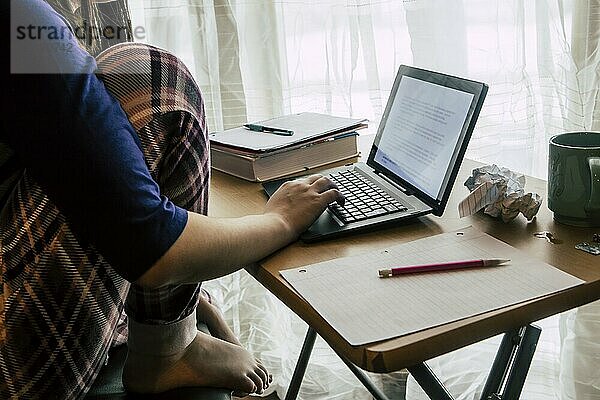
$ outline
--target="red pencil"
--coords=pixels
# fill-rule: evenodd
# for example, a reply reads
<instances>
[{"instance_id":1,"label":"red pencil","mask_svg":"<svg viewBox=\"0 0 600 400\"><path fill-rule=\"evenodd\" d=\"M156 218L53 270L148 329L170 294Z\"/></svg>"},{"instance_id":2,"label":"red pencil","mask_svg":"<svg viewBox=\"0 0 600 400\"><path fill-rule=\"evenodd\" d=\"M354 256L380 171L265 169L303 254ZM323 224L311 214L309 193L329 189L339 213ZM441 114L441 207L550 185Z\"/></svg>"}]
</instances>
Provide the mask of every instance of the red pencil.
<instances>
[{"instance_id":1,"label":"red pencil","mask_svg":"<svg viewBox=\"0 0 600 400\"><path fill-rule=\"evenodd\" d=\"M496 266L504 264L510 261L509 259L482 259L478 260L471 260L448 262L431 264L406 266L391 268L381 269L377 272L380 278L385 278L405 274L423 272L447 270L463 268Z\"/></svg>"}]
</instances>

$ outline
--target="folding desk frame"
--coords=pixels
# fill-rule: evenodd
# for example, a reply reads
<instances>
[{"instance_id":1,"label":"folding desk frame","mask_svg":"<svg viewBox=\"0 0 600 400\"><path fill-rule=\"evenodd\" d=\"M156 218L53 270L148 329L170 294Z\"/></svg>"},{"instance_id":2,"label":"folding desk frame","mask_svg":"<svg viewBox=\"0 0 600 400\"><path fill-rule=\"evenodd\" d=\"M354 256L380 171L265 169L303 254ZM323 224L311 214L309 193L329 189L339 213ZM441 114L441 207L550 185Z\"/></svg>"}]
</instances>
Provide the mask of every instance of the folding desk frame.
<instances>
[{"instance_id":1,"label":"folding desk frame","mask_svg":"<svg viewBox=\"0 0 600 400\"><path fill-rule=\"evenodd\" d=\"M519 329L506 332L503 338L493 363L481 396L481 400L517 400L521 393L542 329L534 325L528 325ZM425 392L433 400L453 400L453 398L425 362L406 368ZM296 400L318 332L309 326L303 345L285 400ZM376 400L388 400L388 398L380 389L376 387L363 370L362 370L339 354L338 355Z\"/></svg>"}]
</instances>

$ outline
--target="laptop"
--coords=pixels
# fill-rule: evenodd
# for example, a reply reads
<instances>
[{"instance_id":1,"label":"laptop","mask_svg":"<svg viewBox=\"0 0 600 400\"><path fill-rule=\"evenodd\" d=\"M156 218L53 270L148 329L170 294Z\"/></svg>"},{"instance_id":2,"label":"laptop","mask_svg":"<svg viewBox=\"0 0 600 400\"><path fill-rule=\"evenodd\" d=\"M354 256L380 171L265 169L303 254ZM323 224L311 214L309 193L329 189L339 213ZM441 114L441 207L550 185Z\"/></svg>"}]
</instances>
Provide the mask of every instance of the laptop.
<instances>
[{"instance_id":1,"label":"laptop","mask_svg":"<svg viewBox=\"0 0 600 400\"><path fill-rule=\"evenodd\" d=\"M441 216L445 208L488 89L486 84L437 72L402 65L399 69L366 163L358 163L319 172L332 178L346 198L344 208L333 202L326 210L300 238L306 242L313 242L400 223L429 214ZM272 195L286 179L264 183L263 187L268 196Z\"/></svg>"}]
</instances>

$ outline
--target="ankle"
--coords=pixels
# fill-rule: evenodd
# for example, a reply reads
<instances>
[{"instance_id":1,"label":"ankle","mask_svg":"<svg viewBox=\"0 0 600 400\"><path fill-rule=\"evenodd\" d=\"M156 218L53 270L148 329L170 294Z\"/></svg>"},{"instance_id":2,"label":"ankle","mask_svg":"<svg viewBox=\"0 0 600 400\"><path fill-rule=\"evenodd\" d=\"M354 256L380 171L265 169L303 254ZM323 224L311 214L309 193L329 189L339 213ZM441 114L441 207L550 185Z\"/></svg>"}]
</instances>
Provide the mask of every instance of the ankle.
<instances>
[{"instance_id":1,"label":"ankle","mask_svg":"<svg viewBox=\"0 0 600 400\"><path fill-rule=\"evenodd\" d=\"M130 352L142 355L155 356L168 356L175 355L185 350L193 341L197 335L196 320L196 313L191 313L190 315L181 320L174 323L161 325L139 323L130 318L128 322L129 335L127 344Z\"/></svg>"}]
</instances>

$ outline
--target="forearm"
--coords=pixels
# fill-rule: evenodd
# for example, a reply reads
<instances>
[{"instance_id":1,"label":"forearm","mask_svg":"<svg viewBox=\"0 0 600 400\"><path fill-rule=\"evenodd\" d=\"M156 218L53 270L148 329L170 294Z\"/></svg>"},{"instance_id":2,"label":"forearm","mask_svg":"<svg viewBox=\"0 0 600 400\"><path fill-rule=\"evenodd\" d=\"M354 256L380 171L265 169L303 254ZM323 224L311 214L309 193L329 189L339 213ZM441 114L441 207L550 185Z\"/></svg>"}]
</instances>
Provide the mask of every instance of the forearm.
<instances>
[{"instance_id":1,"label":"forearm","mask_svg":"<svg viewBox=\"0 0 600 400\"><path fill-rule=\"evenodd\" d=\"M284 220L275 214L252 215L238 218L213 218L189 212L187 224L181 235L170 248L136 283L144 286L155 287L171 284L191 283L208 280L223 276L235 271L243 266L261 259L294 240L296 235L286 224Z\"/></svg>"},{"instance_id":2,"label":"forearm","mask_svg":"<svg viewBox=\"0 0 600 400\"><path fill-rule=\"evenodd\" d=\"M267 201L264 214L247 216L239 218L212 218L189 212L187 223L181 235L160 259L135 282L141 286L156 287L171 284L193 283L208 280L226 275L246 265L261 259L294 240L311 225L329 204L335 201L343 205L343 197L330 180L319 175L313 175L304 179L287 182Z\"/></svg>"}]
</instances>

